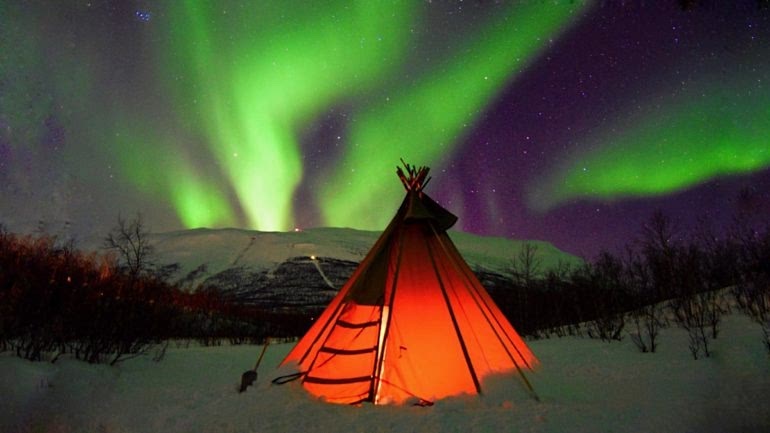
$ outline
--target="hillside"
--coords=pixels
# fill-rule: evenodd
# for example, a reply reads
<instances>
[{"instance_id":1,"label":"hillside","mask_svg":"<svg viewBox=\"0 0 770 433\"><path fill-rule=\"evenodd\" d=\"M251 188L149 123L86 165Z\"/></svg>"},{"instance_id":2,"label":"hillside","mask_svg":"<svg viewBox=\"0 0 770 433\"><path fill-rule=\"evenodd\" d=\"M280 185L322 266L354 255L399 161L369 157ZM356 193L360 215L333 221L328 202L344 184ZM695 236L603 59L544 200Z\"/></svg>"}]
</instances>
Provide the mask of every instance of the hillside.
<instances>
[{"instance_id":1,"label":"hillside","mask_svg":"<svg viewBox=\"0 0 770 433\"><path fill-rule=\"evenodd\" d=\"M174 277L190 287L213 286L246 302L254 303L267 308L304 307L320 308L326 304L346 280L377 239L381 233L342 228L318 228L294 232L264 232L236 229L198 229L150 235L155 249L155 262L166 265L177 264L179 268ZM578 265L581 260L558 249L546 242L509 240L504 238L484 237L453 231L449 234L472 268L484 273L488 281L507 279L511 262L527 242L537 247L537 256L542 272L560 265Z\"/></svg>"},{"instance_id":2,"label":"hillside","mask_svg":"<svg viewBox=\"0 0 770 433\"><path fill-rule=\"evenodd\" d=\"M381 232L356 230L347 228L317 228L294 232L266 232L238 229L196 229L153 234L151 239L155 246L158 262L166 264L179 263L183 275L203 264L207 264L209 276L238 265L256 269L266 269L273 268L291 258L315 256L357 262L363 258L379 236ZM566 264L579 264L581 259L561 251L548 242L514 240L497 237L485 237L457 231L449 231L450 236L471 267L481 266L487 269L503 273L526 242L536 246L543 269L550 269L562 262Z\"/></svg>"}]
</instances>

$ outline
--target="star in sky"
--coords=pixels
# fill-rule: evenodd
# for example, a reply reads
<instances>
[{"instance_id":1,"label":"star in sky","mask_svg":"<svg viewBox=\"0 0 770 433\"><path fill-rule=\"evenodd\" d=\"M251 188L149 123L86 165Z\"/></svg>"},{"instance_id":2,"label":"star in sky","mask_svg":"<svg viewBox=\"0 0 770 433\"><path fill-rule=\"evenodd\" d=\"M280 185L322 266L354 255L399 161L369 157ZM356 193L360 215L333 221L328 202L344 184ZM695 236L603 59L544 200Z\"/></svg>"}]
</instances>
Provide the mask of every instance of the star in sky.
<instances>
[{"instance_id":1,"label":"star in sky","mask_svg":"<svg viewBox=\"0 0 770 433\"><path fill-rule=\"evenodd\" d=\"M76 238L101 237L119 214L143 213L152 231L205 226L289 231L295 227L342 226L382 230L403 194L393 172L400 159L433 167L434 179L426 192L460 217L458 228L480 234L547 240L567 251L591 257L602 249L618 249L632 240L646 218L657 208L691 228L703 214L722 228L731 222L741 190L755 189L759 212L765 211L770 183L766 106L770 100L768 9L752 0L707 4L673 1L626 3L580 1L444 3L394 2L288 2L276 8L274 1L232 1L224 4L184 1L146 5L125 1L0 4L0 141L0 222L17 231L31 231L39 220L67 227Z\"/></svg>"}]
</instances>

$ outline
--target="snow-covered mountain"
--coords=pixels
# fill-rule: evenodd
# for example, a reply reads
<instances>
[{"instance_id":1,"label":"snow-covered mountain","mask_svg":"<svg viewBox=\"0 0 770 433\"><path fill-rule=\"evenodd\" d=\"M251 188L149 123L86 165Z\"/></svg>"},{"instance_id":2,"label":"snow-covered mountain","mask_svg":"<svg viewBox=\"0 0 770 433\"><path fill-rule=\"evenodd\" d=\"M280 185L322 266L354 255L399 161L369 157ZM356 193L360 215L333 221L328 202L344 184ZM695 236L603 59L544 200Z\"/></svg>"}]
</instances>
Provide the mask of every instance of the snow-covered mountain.
<instances>
[{"instance_id":1,"label":"snow-covered mountain","mask_svg":"<svg viewBox=\"0 0 770 433\"><path fill-rule=\"evenodd\" d=\"M294 232L265 232L237 229L197 229L156 234L150 236L156 252L154 259L160 265L178 264L179 268L174 277L191 287L214 286L243 300L267 307L320 307L327 304L372 246L381 233L343 228L316 228ZM559 250L549 243L538 241L521 241L495 237L483 237L451 230L450 235L465 259L477 273L483 274L482 280L497 281L507 278L511 264L526 243L535 246L540 270L544 271L563 264L572 266L582 263L580 259Z\"/></svg>"}]
</instances>

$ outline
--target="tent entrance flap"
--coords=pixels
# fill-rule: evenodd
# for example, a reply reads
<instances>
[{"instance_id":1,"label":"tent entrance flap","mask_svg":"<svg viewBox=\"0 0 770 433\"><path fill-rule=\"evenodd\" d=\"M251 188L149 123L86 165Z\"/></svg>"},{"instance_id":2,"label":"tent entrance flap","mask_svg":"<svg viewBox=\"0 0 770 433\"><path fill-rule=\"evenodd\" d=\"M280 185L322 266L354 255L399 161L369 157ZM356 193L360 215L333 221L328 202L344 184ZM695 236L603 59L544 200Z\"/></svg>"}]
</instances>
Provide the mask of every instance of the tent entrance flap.
<instances>
[{"instance_id":1,"label":"tent entrance flap","mask_svg":"<svg viewBox=\"0 0 770 433\"><path fill-rule=\"evenodd\" d=\"M382 307L347 303L325 339L316 352L303 380L303 385L313 394L330 401L348 402L352 400L365 400L369 396L372 377L372 367L377 359Z\"/></svg>"}]
</instances>

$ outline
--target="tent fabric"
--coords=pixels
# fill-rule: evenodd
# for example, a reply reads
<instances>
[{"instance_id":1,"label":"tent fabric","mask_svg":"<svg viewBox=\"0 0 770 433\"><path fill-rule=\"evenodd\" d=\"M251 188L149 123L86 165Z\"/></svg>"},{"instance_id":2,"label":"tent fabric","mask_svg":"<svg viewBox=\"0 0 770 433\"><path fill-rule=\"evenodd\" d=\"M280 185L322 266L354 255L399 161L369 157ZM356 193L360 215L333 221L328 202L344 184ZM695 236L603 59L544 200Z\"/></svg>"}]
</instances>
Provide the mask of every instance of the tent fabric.
<instances>
[{"instance_id":1,"label":"tent fabric","mask_svg":"<svg viewBox=\"0 0 770 433\"><path fill-rule=\"evenodd\" d=\"M538 361L496 305L465 262L445 231L454 224L456 218L421 191L410 190L394 218L339 293L281 364L296 363L302 375L302 384L308 392L327 401L348 404L368 401L377 404L400 404L413 399L431 401L452 395L481 393L482 378L495 373L520 372L535 367Z\"/></svg>"}]
</instances>

